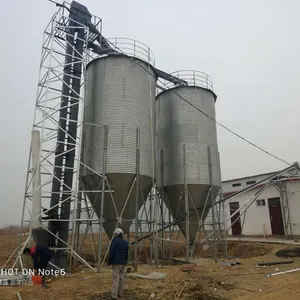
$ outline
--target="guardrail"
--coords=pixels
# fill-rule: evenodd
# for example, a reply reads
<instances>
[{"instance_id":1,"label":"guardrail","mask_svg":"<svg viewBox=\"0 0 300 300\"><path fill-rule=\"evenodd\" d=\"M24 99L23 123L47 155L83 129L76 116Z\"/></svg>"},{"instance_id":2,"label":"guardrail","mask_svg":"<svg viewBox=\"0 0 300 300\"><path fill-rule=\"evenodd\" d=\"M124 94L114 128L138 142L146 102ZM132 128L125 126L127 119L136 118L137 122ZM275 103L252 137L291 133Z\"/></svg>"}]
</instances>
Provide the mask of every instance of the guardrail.
<instances>
[{"instance_id":1,"label":"guardrail","mask_svg":"<svg viewBox=\"0 0 300 300\"><path fill-rule=\"evenodd\" d=\"M113 55L113 54L117 55L121 53L122 54L127 55L131 57L137 58L150 64L155 67L155 60L154 55L150 48L146 45L138 41L132 39L120 37L117 37L113 38L105 38L108 43L110 47L110 49L105 48L105 55Z\"/></svg>"},{"instance_id":2,"label":"guardrail","mask_svg":"<svg viewBox=\"0 0 300 300\"><path fill-rule=\"evenodd\" d=\"M170 73L170 75L172 75L187 82L187 86L196 86L205 88L210 90L213 91L213 83L212 79L209 75L205 73L200 71L190 70L181 70L174 72ZM163 87L168 89L179 85L177 85L171 82L164 80L163 84L165 85Z\"/></svg>"}]
</instances>

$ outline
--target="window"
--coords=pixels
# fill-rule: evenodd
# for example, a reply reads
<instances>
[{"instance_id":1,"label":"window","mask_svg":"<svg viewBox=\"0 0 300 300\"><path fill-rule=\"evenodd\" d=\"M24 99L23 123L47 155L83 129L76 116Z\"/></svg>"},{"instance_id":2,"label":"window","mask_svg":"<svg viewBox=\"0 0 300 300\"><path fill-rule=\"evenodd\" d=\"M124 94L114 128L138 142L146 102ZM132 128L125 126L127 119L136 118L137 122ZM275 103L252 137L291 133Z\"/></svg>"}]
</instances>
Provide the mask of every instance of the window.
<instances>
[{"instance_id":1,"label":"window","mask_svg":"<svg viewBox=\"0 0 300 300\"><path fill-rule=\"evenodd\" d=\"M241 183L236 183L232 184L232 187L237 187L241 186Z\"/></svg>"},{"instance_id":2,"label":"window","mask_svg":"<svg viewBox=\"0 0 300 300\"><path fill-rule=\"evenodd\" d=\"M263 199L258 199L260 200L256 200L256 204L258 207L261 206L265 206L266 204L265 205L265 200Z\"/></svg>"},{"instance_id":3,"label":"window","mask_svg":"<svg viewBox=\"0 0 300 300\"><path fill-rule=\"evenodd\" d=\"M246 182L247 185L251 185L257 183L255 182L257 181L254 180Z\"/></svg>"}]
</instances>

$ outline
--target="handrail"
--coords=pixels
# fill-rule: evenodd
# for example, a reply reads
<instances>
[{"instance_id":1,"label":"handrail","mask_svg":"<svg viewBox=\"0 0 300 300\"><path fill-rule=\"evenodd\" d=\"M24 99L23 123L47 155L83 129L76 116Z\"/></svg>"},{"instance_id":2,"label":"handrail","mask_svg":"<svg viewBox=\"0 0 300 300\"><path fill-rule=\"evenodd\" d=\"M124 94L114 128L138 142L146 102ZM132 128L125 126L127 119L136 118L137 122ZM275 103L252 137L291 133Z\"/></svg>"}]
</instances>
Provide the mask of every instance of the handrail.
<instances>
[{"instance_id":1,"label":"handrail","mask_svg":"<svg viewBox=\"0 0 300 300\"><path fill-rule=\"evenodd\" d=\"M105 38L108 43L110 47L103 52L104 55L117 55L122 54L127 55L131 57L137 58L150 64L155 67L155 60L154 55L150 48L146 45L136 40L122 37L115 37L113 38Z\"/></svg>"},{"instance_id":2,"label":"handrail","mask_svg":"<svg viewBox=\"0 0 300 300\"><path fill-rule=\"evenodd\" d=\"M186 86L196 86L208 89L212 91L213 91L213 82L211 77L207 74L203 72L194 70L181 70L173 72L169 74L175 76L180 79L181 79L187 83ZM164 88L169 89L180 85L164 80Z\"/></svg>"}]
</instances>

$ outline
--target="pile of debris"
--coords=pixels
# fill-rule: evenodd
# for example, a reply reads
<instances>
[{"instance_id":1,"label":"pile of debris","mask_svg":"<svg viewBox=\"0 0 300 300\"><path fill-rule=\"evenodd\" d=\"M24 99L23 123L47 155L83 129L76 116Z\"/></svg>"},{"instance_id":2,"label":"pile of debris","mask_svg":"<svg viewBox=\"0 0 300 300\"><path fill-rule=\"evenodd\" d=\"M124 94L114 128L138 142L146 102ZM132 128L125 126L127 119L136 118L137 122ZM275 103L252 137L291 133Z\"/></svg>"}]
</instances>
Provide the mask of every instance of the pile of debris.
<instances>
[{"instance_id":1,"label":"pile of debris","mask_svg":"<svg viewBox=\"0 0 300 300\"><path fill-rule=\"evenodd\" d=\"M173 299L197 299L206 300L210 299L213 300L222 300L227 299L224 292L233 289L233 285L221 281L209 276L200 276L199 274L195 274L191 273L189 277L182 282L175 282L174 285L177 286L178 292L174 295Z\"/></svg>"}]
</instances>

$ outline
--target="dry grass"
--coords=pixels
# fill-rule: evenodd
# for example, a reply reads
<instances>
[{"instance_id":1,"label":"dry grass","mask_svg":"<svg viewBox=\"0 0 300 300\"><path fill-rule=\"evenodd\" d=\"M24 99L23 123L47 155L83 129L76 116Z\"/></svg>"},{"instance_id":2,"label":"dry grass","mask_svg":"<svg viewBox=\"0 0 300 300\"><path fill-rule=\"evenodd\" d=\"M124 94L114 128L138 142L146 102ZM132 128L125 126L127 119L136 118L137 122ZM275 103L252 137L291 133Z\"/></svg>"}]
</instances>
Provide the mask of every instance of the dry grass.
<instances>
[{"instance_id":1,"label":"dry grass","mask_svg":"<svg viewBox=\"0 0 300 300\"><path fill-rule=\"evenodd\" d=\"M25 233L29 231L29 229L28 227L24 227L22 228L19 226L9 225L11 226L5 226L4 228L0 228L0 235L13 235Z\"/></svg>"}]
</instances>

